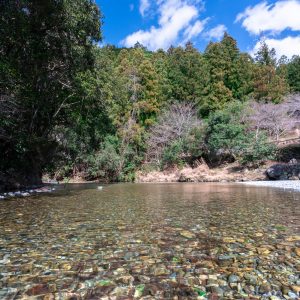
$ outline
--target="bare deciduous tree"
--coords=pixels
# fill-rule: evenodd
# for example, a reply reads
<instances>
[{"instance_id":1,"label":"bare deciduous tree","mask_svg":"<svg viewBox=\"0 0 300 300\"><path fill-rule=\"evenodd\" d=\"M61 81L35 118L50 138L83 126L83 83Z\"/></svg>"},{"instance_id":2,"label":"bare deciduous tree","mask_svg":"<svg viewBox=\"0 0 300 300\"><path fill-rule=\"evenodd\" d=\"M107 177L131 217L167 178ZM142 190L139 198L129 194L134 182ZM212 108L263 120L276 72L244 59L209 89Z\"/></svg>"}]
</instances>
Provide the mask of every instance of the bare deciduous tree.
<instances>
[{"instance_id":1,"label":"bare deciduous tree","mask_svg":"<svg viewBox=\"0 0 300 300\"><path fill-rule=\"evenodd\" d=\"M284 103L285 106L287 106L288 112L293 116L298 119L298 125L300 125L300 94L292 94L287 97L285 102Z\"/></svg>"},{"instance_id":2,"label":"bare deciduous tree","mask_svg":"<svg viewBox=\"0 0 300 300\"><path fill-rule=\"evenodd\" d=\"M192 104L186 103L180 103L171 105L168 110L164 111L160 116L157 123L150 129L150 135L147 141L148 149L147 156L147 160L152 162L159 163L161 159L164 149L170 145L174 141L186 137L191 130L192 129L201 125L203 123L196 117L196 112Z\"/></svg>"},{"instance_id":3,"label":"bare deciduous tree","mask_svg":"<svg viewBox=\"0 0 300 300\"><path fill-rule=\"evenodd\" d=\"M293 102L285 102L280 104L266 103L251 102L249 111L246 120L246 122L250 124L250 130L255 130L258 137L260 131L265 131L272 140L277 141L283 136L290 131L294 129L298 121L295 115L296 108L296 104Z\"/></svg>"}]
</instances>

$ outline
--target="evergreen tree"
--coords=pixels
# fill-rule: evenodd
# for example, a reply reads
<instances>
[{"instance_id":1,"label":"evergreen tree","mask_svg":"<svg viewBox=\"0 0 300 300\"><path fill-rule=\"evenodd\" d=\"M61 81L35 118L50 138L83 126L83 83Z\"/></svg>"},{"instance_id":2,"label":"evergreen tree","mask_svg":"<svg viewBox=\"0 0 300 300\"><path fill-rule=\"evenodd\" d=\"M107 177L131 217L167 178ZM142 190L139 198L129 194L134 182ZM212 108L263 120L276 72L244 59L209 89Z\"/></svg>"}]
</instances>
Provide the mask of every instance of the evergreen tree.
<instances>
[{"instance_id":1,"label":"evergreen tree","mask_svg":"<svg viewBox=\"0 0 300 300\"><path fill-rule=\"evenodd\" d=\"M208 71L204 60L201 54L195 49L191 43L187 43L185 48L180 47L174 48L170 48L168 52L168 80L171 84L171 88L170 101L187 101L196 104L200 105L202 100L202 96L208 79Z\"/></svg>"},{"instance_id":2,"label":"evergreen tree","mask_svg":"<svg viewBox=\"0 0 300 300\"><path fill-rule=\"evenodd\" d=\"M227 88L231 91L234 98L240 100L244 100L251 91L251 84L252 70L251 66L252 62L251 57L248 55L239 51L236 40L230 36L226 32L223 38L220 43L222 47L223 51L224 67L224 83Z\"/></svg>"},{"instance_id":3,"label":"evergreen tree","mask_svg":"<svg viewBox=\"0 0 300 300\"><path fill-rule=\"evenodd\" d=\"M274 48L270 49L269 47L263 39L260 43L260 46L256 54L255 55L255 60L258 64L266 66L271 66L275 67L276 65L276 52Z\"/></svg>"},{"instance_id":4,"label":"evergreen tree","mask_svg":"<svg viewBox=\"0 0 300 300\"><path fill-rule=\"evenodd\" d=\"M287 65L287 74L288 82L293 92L300 92L300 57L298 54L297 56L293 56L291 60Z\"/></svg>"},{"instance_id":5,"label":"evergreen tree","mask_svg":"<svg viewBox=\"0 0 300 300\"><path fill-rule=\"evenodd\" d=\"M150 58L154 68L156 72L157 79L159 87L159 100L160 106L166 106L168 101L171 97L172 89L172 84L168 77L168 54L163 50L161 49L157 51L153 53L153 54Z\"/></svg>"},{"instance_id":6,"label":"evergreen tree","mask_svg":"<svg viewBox=\"0 0 300 300\"><path fill-rule=\"evenodd\" d=\"M253 94L255 99L261 101L271 101L277 103L281 101L283 96L288 92L288 85L284 73L277 72L276 67L276 54L275 49L269 49L268 45L264 42L262 42L260 47L257 52L255 56L256 65L254 67L254 89Z\"/></svg>"},{"instance_id":7,"label":"evergreen tree","mask_svg":"<svg viewBox=\"0 0 300 300\"><path fill-rule=\"evenodd\" d=\"M0 104L9 110L13 108L14 114L7 114L5 109L1 109L1 116L4 120L3 133L0 138L0 151L4 159L0 161L0 167L9 177L8 170L27 175L25 181L36 181L40 179L42 167L51 159L50 155L53 151L55 142L53 138L52 131L55 126L67 122L68 116L77 102L76 96L78 84L76 80L78 73L93 69L94 61L93 44L101 39L100 26L100 19L101 15L97 6L92 0L54 1L50 0L40 1L27 0L21 1L9 1L1 1L0 8L1 15L0 22L0 39L1 67L6 69L5 76L1 71L0 86L1 96L6 100ZM5 77L9 77L8 82Z\"/></svg>"},{"instance_id":8,"label":"evergreen tree","mask_svg":"<svg viewBox=\"0 0 300 300\"><path fill-rule=\"evenodd\" d=\"M144 60L139 67L139 73L141 81L141 95L139 100L137 104L138 114L139 121L142 125L147 126L151 125L155 122L157 113L159 112L159 90L158 77L156 72L150 60L144 58Z\"/></svg>"},{"instance_id":9,"label":"evergreen tree","mask_svg":"<svg viewBox=\"0 0 300 300\"><path fill-rule=\"evenodd\" d=\"M206 61L209 69L209 82L206 91L204 103L201 109L201 114L206 115L211 111L222 109L226 103L233 100L233 94L229 87L225 85L229 83L230 74L231 76L230 70L227 71L227 68L230 68L231 63L230 58L231 54L234 58L234 50L232 53L229 49L225 49L224 45L220 42L216 43L211 42L206 49L204 55ZM228 42L230 41L226 41L225 46Z\"/></svg>"}]
</instances>

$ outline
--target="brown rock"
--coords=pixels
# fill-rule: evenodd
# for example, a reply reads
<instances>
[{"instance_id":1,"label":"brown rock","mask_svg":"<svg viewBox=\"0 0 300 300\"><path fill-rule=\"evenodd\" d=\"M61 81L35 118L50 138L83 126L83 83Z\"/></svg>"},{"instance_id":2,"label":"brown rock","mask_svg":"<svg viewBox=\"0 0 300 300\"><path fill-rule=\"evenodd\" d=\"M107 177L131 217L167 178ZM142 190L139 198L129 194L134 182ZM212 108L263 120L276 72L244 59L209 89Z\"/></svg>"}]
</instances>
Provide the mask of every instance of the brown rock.
<instances>
[{"instance_id":1,"label":"brown rock","mask_svg":"<svg viewBox=\"0 0 300 300\"><path fill-rule=\"evenodd\" d=\"M300 286L291 286L291 289L296 293L300 293Z\"/></svg>"}]
</instances>

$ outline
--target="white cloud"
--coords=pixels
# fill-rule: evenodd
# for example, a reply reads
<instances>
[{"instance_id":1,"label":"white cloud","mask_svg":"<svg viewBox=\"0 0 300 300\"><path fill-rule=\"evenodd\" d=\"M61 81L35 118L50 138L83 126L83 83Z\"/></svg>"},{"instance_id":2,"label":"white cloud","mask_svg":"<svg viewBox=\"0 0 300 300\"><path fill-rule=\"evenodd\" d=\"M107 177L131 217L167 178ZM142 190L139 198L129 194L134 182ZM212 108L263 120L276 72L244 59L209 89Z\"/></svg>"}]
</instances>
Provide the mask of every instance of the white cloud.
<instances>
[{"instance_id":1,"label":"white cloud","mask_svg":"<svg viewBox=\"0 0 300 300\"><path fill-rule=\"evenodd\" d=\"M202 21L201 20L197 20L193 25L189 25L185 30L184 33L185 41L183 42L186 42L199 35L204 29L206 22L207 24L208 19L206 19Z\"/></svg>"},{"instance_id":2,"label":"white cloud","mask_svg":"<svg viewBox=\"0 0 300 300\"><path fill-rule=\"evenodd\" d=\"M300 31L300 0L281 0L273 4L268 4L268 2L264 1L252 7L248 7L244 12L239 14L236 19L236 22L242 21L242 25L246 30L252 34L258 35L263 32L267 32L273 34L278 34L287 29L295 31Z\"/></svg>"},{"instance_id":3,"label":"white cloud","mask_svg":"<svg viewBox=\"0 0 300 300\"><path fill-rule=\"evenodd\" d=\"M148 0L140 0L140 5L139 10L141 15L144 16L146 12L150 7L150 1Z\"/></svg>"},{"instance_id":4,"label":"white cloud","mask_svg":"<svg viewBox=\"0 0 300 300\"><path fill-rule=\"evenodd\" d=\"M300 36L296 37L293 37L289 36L282 39L274 39L270 38L264 40L269 47L270 48L274 48L276 51L276 55L279 59L282 55L286 55L289 59L290 58L294 55L300 55ZM251 52L252 56L256 53L260 46L260 42L259 41Z\"/></svg>"},{"instance_id":5,"label":"white cloud","mask_svg":"<svg viewBox=\"0 0 300 300\"><path fill-rule=\"evenodd\" d=\"M166 49L174 43L178 42L178 39L181 38L181 41L195 37L202 31L206 20L199 20L199 14L203 7L201 0L156 0L155 4L157 5L158 21L158 26L153 26L147 30L139 30L129 35L121 42L125 47L132 47L137 41L151 50L156 50L160 48ZM142 13L146 13L144 9Z\"/></svg>"},{"instance_id":6,"label":"white cloud","mask_svg":"<svg viewBox=\"0 0 300 300\"><path fill-rule=\"evenodd\" d=\"M220 24L206 32L205 35L206 36L210 39L215 39L219 40L223 37L224 33L227 29L225 25L221 24Z\"/></svg>"}]
</instances>

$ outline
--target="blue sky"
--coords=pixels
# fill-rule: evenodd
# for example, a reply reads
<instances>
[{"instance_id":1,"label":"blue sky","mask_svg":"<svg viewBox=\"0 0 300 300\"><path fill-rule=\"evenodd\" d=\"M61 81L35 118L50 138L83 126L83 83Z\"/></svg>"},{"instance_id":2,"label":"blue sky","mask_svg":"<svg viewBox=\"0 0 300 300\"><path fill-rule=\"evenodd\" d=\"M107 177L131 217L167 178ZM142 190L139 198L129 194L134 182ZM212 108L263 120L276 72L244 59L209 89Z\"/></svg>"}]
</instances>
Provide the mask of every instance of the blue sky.
<instances>
[{"instance_id":1,"label":"blue sky","mask_svg":"<svg viewBox=\"0 0 300 300\"><path fill-rule=\"evenodd\" d=\"M263 37L268 44L276 49L278 57L285 53L289 58L295 54L300 54L300 0L263 1L259 0L96 0L105 17L103 26L104 44L111 44L130 47L138 41L151 50L156 50L160 48L166 49L171 45L183 45L186 41L191 40L197 48L203 51L210 40L216 41L220 39L225 30L236 39L241 50L253 53L258 47L260 38Z\"/></svg>"}]
</instances>

